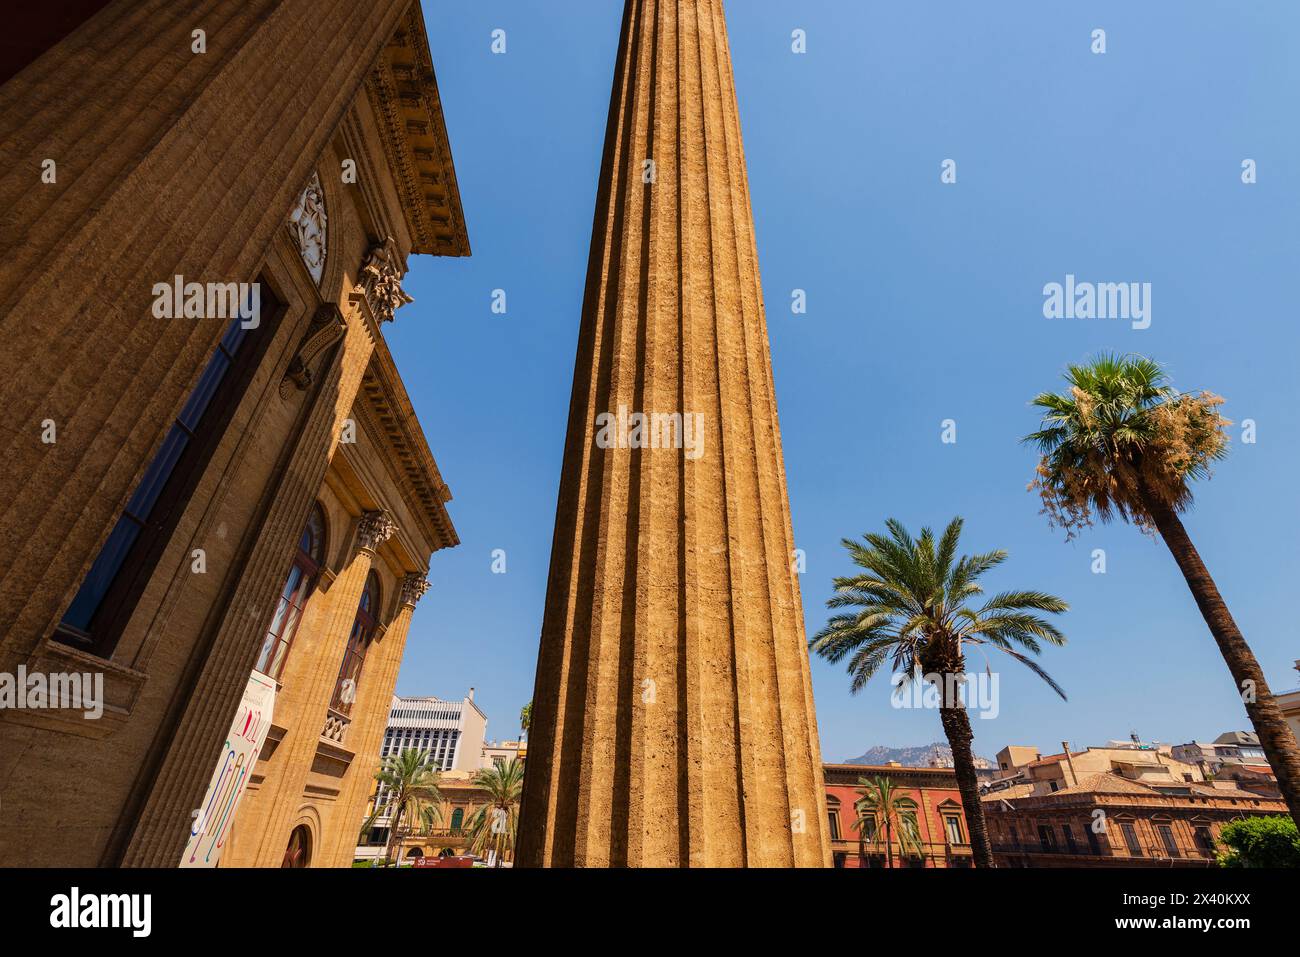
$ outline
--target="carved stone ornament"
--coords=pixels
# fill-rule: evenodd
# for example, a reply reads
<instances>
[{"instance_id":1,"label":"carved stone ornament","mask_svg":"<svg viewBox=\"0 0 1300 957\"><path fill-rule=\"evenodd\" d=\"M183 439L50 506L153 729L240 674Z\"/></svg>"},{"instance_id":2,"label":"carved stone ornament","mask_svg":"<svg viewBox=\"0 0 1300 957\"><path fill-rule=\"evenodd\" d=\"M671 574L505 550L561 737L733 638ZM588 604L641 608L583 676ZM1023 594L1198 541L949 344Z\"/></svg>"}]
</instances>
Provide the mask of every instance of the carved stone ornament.
<instances>
[{"instance_id":1,"label":"carved stone ornament","mask_svg":"<svg viewBox=\"0 0 1300 957\"><path fill-rule=\"evenodd\" d=\"M311 384L312 378L310 366L319 355L342 338L346 330L346 323L337 305L329 302L319 307L303 336L281 382L279 391L282 399L287 399L293 389L305 390Z\"/></svg>"},{"instance_id":2,"label":"carved stone ornament","mask_svg":"<svg viewBox=\"0 0 1300 957\"><path fill-rule=\"evenodd\" d=\"M401 588L400 603L414 607L430 587L430 583L419 574L408 574L403 578Z\"/></svg>"},{"instance_id":3,"label":"carved stone ornament","mask_svg":"<svg viewBox=\"0 0 1300 957\"><path fill-rule=\"evenodd\" d=\"M373 552L396 532L397 528L395 523L386 511L365 511L362 516L358 527L357 540L358 548Z\"/></svg>"},{"instance_id":4,"label":"carved stone ornament","mask_svg":"<svg viewBox=\"0 0 1300 957\"><path fill-rule=\"evenodd\" d=\"M394 240L390 236L382 243L372 247L362 264L354 291L365 297L378 323L393 321L395 310L414 300L402 290L401 281L404 272Z\"/></svg>"},{"instance_id":5,"label":"carved stone ornament","mask_svg":"<svg viewBox=\"0 0 1300 957\"><path fill-rule=\"evenodd\" d=\"M326 257L327 219L324 197L318 174L314 172L299 197L289 216L288 227L295 239L302 259L314 281L319 285L323 275Z\"/></svg>"}]
</instances>

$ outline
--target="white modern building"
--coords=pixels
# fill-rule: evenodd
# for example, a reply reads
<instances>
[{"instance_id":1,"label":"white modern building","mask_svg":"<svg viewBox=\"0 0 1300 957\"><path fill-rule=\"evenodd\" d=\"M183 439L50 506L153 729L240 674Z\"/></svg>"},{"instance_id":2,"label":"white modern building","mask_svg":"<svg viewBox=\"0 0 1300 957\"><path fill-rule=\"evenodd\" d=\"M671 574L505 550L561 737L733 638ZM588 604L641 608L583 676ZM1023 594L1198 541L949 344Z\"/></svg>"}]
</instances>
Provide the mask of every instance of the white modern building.
<instances>
[{"instance_id":1,"label":"white modern building","mask_svg":"<svg viewBox=\"0 0 1300 957\"><path fill-rule=\"evenodd\" d=\"M474 702L474 689L470 688L466 697L460 701L446 700L435 697L393 697L388 722L381 749L381 758L409 749L428 751L437 770L442 771L458 770L472 772L480 768L486 730L487 718Z\"/></svg>"}]
</instances>

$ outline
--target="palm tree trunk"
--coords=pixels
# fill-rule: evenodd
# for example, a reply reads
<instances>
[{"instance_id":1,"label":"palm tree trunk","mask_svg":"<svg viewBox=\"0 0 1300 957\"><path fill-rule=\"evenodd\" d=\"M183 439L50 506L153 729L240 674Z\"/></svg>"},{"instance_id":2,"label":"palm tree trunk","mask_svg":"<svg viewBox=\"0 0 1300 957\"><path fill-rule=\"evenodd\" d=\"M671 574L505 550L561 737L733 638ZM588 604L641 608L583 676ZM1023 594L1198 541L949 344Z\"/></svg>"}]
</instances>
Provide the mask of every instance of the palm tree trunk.
<instances>
[{"instance_id":1,"label":"palm tree trunk","mask_svg":"<svg viewBox=\"0 0 1300 957\"><path fill-rule=\"evenodd\" d=\"M991 868L995 866L988 836L984 811L980 798L971 745L973 737L968 715L964 707L959 703L950 707L940 707L940 717L953 757L954 768L972 849L973 862L976 867Z\"/></svg>"},{"instance_id":2,"label":"palm tree trunk","mask_svg":"<svg viewBox=\"0 0 1300 957\"><path fill-rule=\"evenodd\" d=\"M892 846L892 829L887 811L885 820L886 840L887 869L893 869Z\"/></svg>"},{"instance_id":3,"label":"palm tree trunk","mask_svg":"<svg viewBox=\"0 0 1300 957\"><path fill-rule=\"evenodd\" d=\"M398 827L402 815L400 807L394 812L390 826L390 835L385 850L385 867L392 866L392 857L394 845L398 834Z\"/></svg>"},{"instance_id":4,"label":"palm tree trunk","mask_svg":"<svg viewBox=\"0 0 1300 957\"><path fill-rule=\"evenodd\" d=\"M1292 817L1300 829L1300 753L1296 740L1270 690L1256 658L1239 630L1203 561L1174 510L1154 496L1144 495L1144 505L1179 567L1230 671L1269 764L1277 777L1279 788Z\"/></svg>"}]
</instances>

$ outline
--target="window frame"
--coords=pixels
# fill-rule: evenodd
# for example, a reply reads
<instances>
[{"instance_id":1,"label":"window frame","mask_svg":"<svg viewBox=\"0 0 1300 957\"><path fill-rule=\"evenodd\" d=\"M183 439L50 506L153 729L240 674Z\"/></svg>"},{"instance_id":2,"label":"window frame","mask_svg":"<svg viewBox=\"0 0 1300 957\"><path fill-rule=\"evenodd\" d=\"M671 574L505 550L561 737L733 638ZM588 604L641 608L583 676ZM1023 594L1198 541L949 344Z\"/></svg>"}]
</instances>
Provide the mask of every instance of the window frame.
<instances>
[{"instance_id":1,"label":"window frame","mask_svg":"<svg viewBox=\"0 0 1300 957\"><path fill-rule=\"evenodd\" d=\"M72 605L64 609L51 634L52 640L106 660L111 659L186 510L196 488L225 436L256 372L260 368L287 307L265 274L259 274L259 326L245 331L234 353L226 353L223 344L240 321L238 317L228 322L217 344L209 353L191 390L185 395L176 414L168 422L157 447L153 450L143 473L114 518L107 537L100 544L73 597L74 603L121 522L129 517L140 527L95 607L84 630L63 621ZM177 427L187 432L187 440L163 481L143 522L126 514ZM211 364L219 354L227 355L228 364L191 429L180 421L196 395Z\"/></svg>"},{"instance_id":2,"label":"window frame","mask_svg":"<svg viewBox=\"0 0 1300 957\"><path fill-rule=\"evenodd\" d=\"M281 587L275 610L254 664L254 669L280 685L283 674L309 601L314 593L328 552L329 535L327 515L320 501L315 501L310 511L283 586ZM285 602L285 594L296 572L300 575L293 593L302 595L296 605L297 613L287 637L282 633L275 636L275 648L283 644L283 652L266 657L273 627L281 611L281 604ZM320 533L315 542L314 554L304 551L301 546L302 538L312 529L312 521L319 517ZM261 668L264 663L271 665L278 661L278 668Z\"/></svg>"},{"instance_id":3,"label":"window frame","mask_svg":"<svg viewBox=\"0 0 1300 957\"><path fill-rule=\"evenodd\" d=\"M368 573L340 665L329 707L334 712L346 718L351 718L369 648L379 628L383 596L382 584L377 572L372 568ZM349 677L354 683L352 701L343 702L341 695L344 683ZM349 666L355 661L355 670L349 675Z\"/></svg>"}]
</instances>

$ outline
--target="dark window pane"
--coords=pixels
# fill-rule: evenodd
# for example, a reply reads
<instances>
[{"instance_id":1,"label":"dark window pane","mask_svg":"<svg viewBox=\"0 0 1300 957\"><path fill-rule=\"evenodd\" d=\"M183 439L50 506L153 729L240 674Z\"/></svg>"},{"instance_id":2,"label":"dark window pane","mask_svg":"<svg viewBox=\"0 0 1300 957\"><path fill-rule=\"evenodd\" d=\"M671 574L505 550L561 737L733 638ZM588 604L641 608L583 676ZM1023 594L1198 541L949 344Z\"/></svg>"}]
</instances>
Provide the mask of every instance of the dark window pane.
<instances>
[{"instance_id":1,"label":"dark window pane","mask_svg":"<svg viewBox=\"0 0 1300 957\"><path fill-rule=\"evenodd\" d=\"M230 366L230 360L219 350L212 357L200 377L178 418L181 424L192 432L196 431L198 423Z\"/></svg>"},{"instance_id":2,"label":"dark window pane","mask_svg":"<svg viewBox=\"0 0 1300 957\"><path fill-rule=\"evenodd\" d=\"M227 353L234 355L238 350L248 332L242 325L242 319L236 318L231 323L221 341L220 345Z\"/></svg>"},{"instance_id":3,"label":"dark window pane","mask_svg":"<svg viewBox=\"0 0 1300 957\"><path fill-rule=\"evenodd\" d=\"M174 424L167 434L157 454L149 466L136 491L128 503L126 511L143 522L147 520L151 511L189 440L185 432Z\"/></svg>"},{"instance_id":4,"label":"dark window pane","mask_svg":"<svg viewBox=\"0 0 1300 957\"><path fill-rule=\"evenodd\" d=\"M82 631L88 631L90 620L121 566L140 531L140 525L124 515L118 521L69 608L63 619L64 623Z\"/></svg>"}]
</instances>

